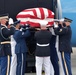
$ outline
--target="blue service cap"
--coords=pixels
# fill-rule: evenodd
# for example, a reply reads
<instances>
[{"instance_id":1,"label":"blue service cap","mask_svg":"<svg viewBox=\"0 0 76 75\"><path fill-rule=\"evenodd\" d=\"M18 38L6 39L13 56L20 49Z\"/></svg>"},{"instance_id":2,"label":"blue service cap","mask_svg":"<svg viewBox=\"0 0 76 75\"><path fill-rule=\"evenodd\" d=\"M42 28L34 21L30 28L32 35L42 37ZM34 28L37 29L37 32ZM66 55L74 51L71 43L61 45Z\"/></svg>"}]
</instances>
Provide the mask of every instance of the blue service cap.
<instances>
[{"instance_id":1,"label":"blue service cap","mask_svg":"<svg viewBox=\"0 0 76 75\"><path fill-rule=\"evenodd\" d=\"M14 25L16 25L20 23L20 20L18 20L14 22Z\"/></svg>"},{"instance_id":2,"label":"blue service cap","mask_svg":"<svg viewBox=\"0 0 76 75\"><path fill-rule=\"evenodd\" d=\"M74 20L64 17L64 22L70 22L70 23Z\"/></svg>"}]
</instances>

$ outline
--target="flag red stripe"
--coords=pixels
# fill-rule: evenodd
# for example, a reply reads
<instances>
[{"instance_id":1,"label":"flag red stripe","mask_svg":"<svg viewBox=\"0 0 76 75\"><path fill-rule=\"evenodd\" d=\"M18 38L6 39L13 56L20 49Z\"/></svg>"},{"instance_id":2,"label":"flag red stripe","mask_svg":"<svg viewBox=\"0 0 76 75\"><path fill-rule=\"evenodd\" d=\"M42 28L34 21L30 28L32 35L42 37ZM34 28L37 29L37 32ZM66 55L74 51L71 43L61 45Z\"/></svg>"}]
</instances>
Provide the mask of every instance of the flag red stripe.
<instances>
[{"instance_id":1,"label":"flag red stripe","mask_svg":"<svg viewBox=\"0 0 76 75\"><path fill-rule=\"evenodd\" d=\"M54 18L54 13L53 15L51 10L48 10L48 17L46 18L51 18L49 17Z\"/></svg>"},{"instance_id":2,"label":"flag red stripe","mask_svg":"<svg viewBox=\"0 0 76 75\"><path fill-rule=\"evenodd\" d=\"M41 15L41 19L43 19L45 18L44 15L45 17L44 12L42 8L39 8Z\"/></svg>"},{"instance_id":3,"label":"flag red stripe","mask_svg":"<svg viewBox=\"0 0 76 75\"><path fill-rule=\"evenodd\" d=\"M38 18L37 15L35 8L33 11L35 17Z\"/></svg>"}]
</instances>

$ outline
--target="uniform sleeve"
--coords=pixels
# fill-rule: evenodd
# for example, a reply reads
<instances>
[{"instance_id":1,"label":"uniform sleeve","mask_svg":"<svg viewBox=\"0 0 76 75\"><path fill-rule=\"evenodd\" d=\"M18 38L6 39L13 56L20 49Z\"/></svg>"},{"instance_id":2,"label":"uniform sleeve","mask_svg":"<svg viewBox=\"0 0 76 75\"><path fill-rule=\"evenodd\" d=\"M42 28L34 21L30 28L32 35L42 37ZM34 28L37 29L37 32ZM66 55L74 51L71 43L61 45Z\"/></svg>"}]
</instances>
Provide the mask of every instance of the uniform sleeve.
<instances>
[{"instance_id":1,"label":"uniform sleeve","mask_svg":"<svg viewBox=\"0 0 76 75\"><path fill-rule=\"evenodd\" d=\"M7 37L14 34L15 30L15 29L16 28L12 27L9 29L5 27L1 28L2 30L2 32L3 36Z\"/></svg>"},{"instance_id":2,"label":"uniform sleeve","mask_svg":"<svg viewBox=\"0 0 76 75\"><path fill-rule=\"evenodd\" d=\"M66 27L61 28L57 27L59 28L54 28L54 31L56 35L61 35L69 33L68 32L68 28Z\"/></svg>"},{"instance_id":3,"label":"uniform sleeve","mask_svg":"<svg viewBox=\"0 0 76 75\"><path fill-rule=\"evenodd\" d=\"M26 30L24 33L24 37L29 37L31 34L29 30Z\"/></svg>"},{"instance_id":4,"label":"uniform sleeve","mask_svg":"<svg viewBox=\"0 0 76 75\"><path fill-rule=\"evenodd\" d=\"M49 29L52 34L52 35L56 35L55 34L53 27L51 28L49 28Z\"/></svg>"},{"instance_id":5,"label":"uniform sleeve","mask_svg":"<svg viewBox=\"0 0 76 75\"><path fill-rule=\"evenodd\" d=\"M36 39L38 32L39 31L35 32L34 37Z\"/></svg>"},{"instance_id":6,"label":"uniform sleeve","mask_svg":"<svg viewBox=\"0 0 76 75\"><path fill-rule=\"evenodd\" d=\"M16 32L14 38L15 36L15 39L28 38L26 37L30 36L30 31L28 30L24 31L26 32L18 31Z\"/></svg>"},{"instance_id":7,"label":"uniform sleeve","mask_svg":"<svg viewBox=\"0 0 76 75\"><path fill-rule=\"evenodd\" d=\"M15 27L13 26L12 25L10 29L10 33L12 36L15 32Z\"/></svg>"}]
</instances>

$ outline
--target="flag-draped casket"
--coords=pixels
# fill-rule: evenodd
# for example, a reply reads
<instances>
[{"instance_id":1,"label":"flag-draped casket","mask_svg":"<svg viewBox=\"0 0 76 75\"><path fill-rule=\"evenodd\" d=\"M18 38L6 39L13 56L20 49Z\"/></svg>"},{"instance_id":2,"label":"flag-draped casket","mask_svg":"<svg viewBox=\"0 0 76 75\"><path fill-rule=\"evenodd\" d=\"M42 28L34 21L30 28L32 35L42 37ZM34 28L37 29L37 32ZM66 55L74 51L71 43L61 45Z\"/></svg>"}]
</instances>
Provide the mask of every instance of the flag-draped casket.
<instances>
[{"instance_id":1,"label":"flag-draped casket","mask_svg":"<svg viewBox=\"0 0 76 75\"><path fill-rule=\"evenodd\" d=\"M39 8L34 8L26 9L18 13L16 17L18 21L19 20L22 22L19 22L23 25L27 23L31 25L29 26L36 27L40 27L40 22L41 20L45 20L48 21L48 24L46 24L52 26L54 22L53 19L54 21L54 13L50 10L46 8L41 8L43 7Z\"/></svg>"}]
</instances>

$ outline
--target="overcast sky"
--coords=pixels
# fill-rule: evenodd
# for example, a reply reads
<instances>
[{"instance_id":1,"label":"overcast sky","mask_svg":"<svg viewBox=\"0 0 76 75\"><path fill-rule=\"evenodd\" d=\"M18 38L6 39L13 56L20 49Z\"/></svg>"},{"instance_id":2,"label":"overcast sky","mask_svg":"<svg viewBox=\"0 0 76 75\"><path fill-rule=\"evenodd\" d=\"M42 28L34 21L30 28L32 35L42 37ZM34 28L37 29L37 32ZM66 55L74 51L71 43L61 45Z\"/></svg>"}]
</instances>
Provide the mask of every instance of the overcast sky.
<instances>
[{"instance_id":1,"label":"overcast sky","mask_svg":"<svg viewBox=\"0 0 76 75\"><path fill-rule=\"evenodd\" d=\"M61 1L62 11L65 12L76 12L76 0L59 0Z\"/></svg>"}]
</instances>

